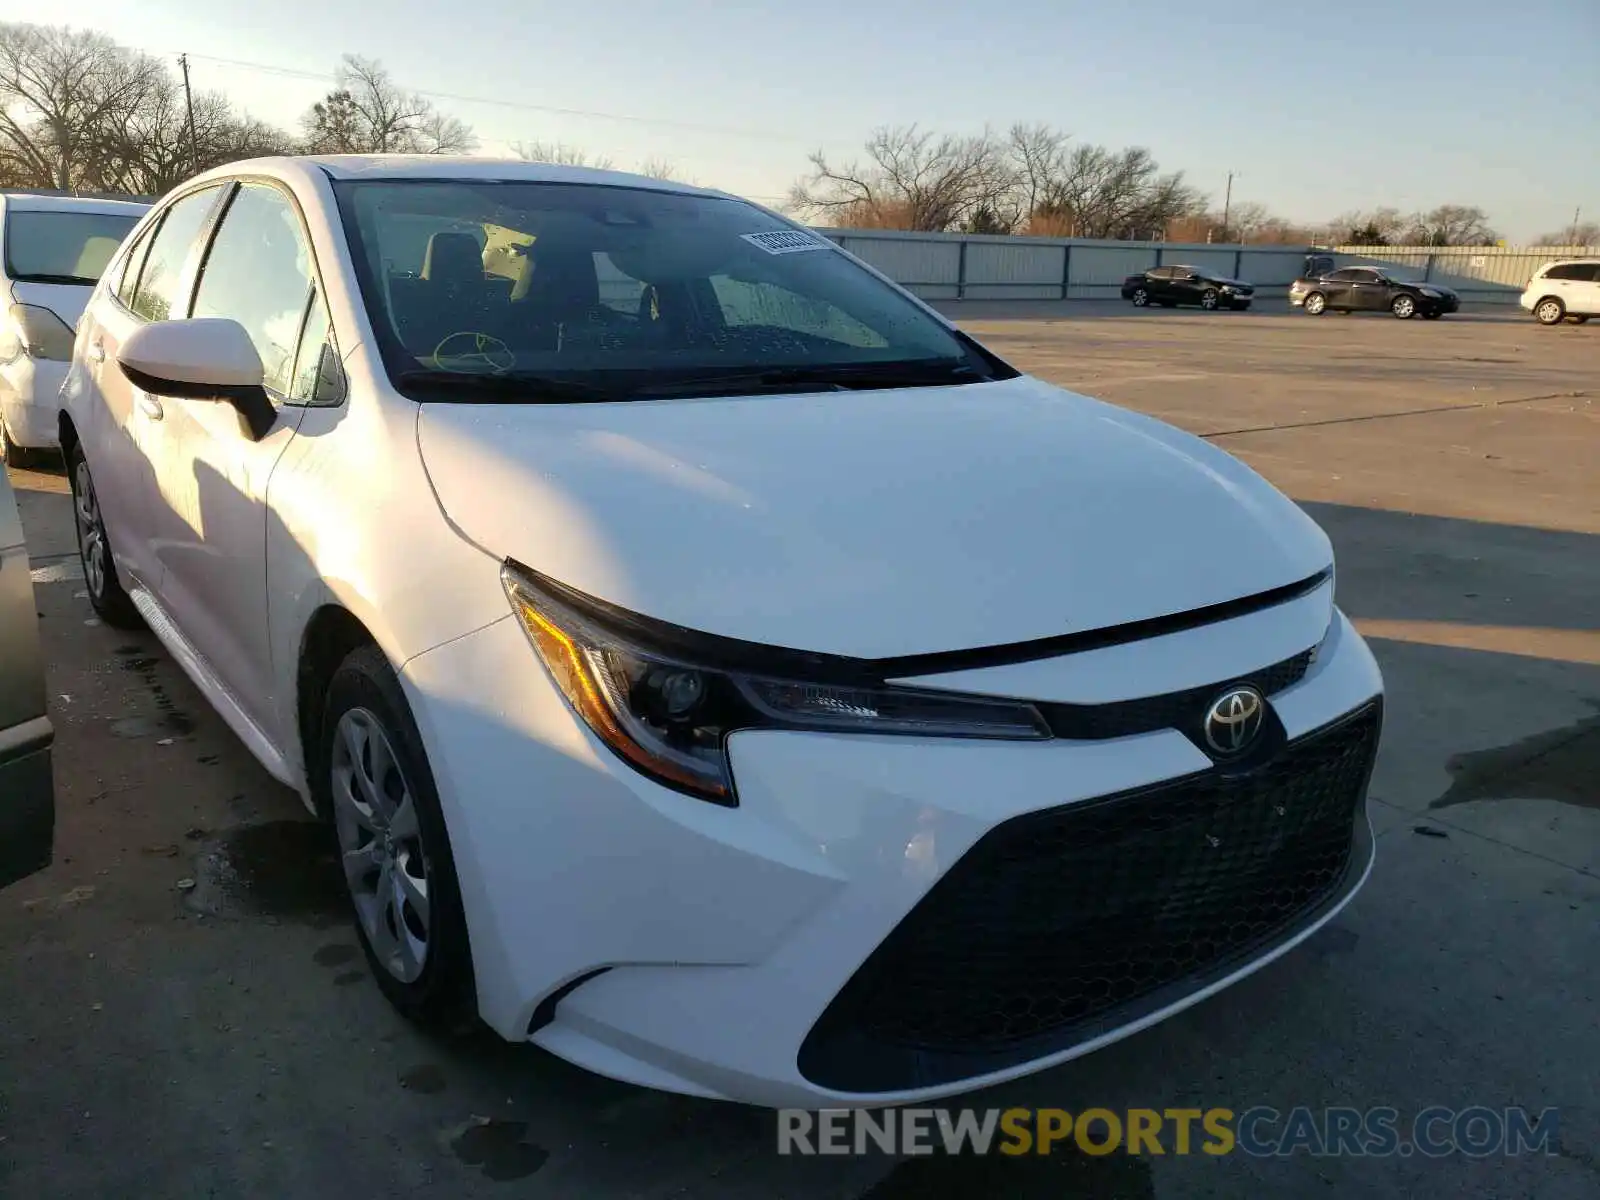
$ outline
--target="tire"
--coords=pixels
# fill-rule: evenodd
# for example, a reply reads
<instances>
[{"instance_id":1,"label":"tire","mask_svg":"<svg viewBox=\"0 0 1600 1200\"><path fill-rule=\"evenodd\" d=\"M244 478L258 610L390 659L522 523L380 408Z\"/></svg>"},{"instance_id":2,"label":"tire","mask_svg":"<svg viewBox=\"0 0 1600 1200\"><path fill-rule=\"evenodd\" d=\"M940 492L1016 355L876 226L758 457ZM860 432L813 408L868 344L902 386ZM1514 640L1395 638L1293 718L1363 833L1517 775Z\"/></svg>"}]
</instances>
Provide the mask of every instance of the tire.
<instances>
[{"instance_id":1,"label":"tire","mask_svg":"<svg viewBox=\"0 0 1600 1200\"><path fill-rule=\"evenodd\" d=\"M1201 308L1208 311L1214 311L1218 308L1219 302L1219 294L1215 289L1207 288L1202 292L1199 303Z\"/></svg>"},{"instance_id":2,"label":"tire","mask_svg":"<svg viewBox=\"0 0 1600 1200\"><path fill-rule=\"evenodd\" d=\"M1541 325L1549 326L1560 324L1566 315L1565 305L1558 297L1547 297L1540 300L1534 308L1534 315Z\"/></svg>"},{"instance_id":3,"label":"tire","mask_svg":"<svg viewBox=\"0 0 1600 1200\"><path fill-rule=\"evenodd\" d=\"M28 468L36 462L36 452L21 446L10 439L3 418L0 418L0 460L7 466L15 468Z\"/></svg>"},{"instance_id":4,"label":"tire","mask_svg":"<svg viewBox=\"0 0 1600 1200\"><path fill-rule=\"evenodd\" d=\"M1139 307L1145 307L1149 305L1150 301L1150 295L1147 289L1142 287L1136 287L1131 296L1131 300L1134 306Z\"/></svg>"},{"instance_id":5,"label":"tire","mask_svg":"<svg viewBox=\"0 0 1600 1200\"><path fill-rule=\"evenodd\" d=\"M1323 293L1313 291L1307 295L1303 303L1304 310L1308 315L1317 316L1323 315L1327 309L1327 301Z\"/></svg>"},{"instance_id":6,"label":"tire","mask_svg":"<svg viewBox=\"0 0 1600 1200\"><path fill-rule=\"evenodd\" d=\"M1580 325L1584 324L1590 319L1589 315L1568 315L1567 320L1574 324Z\"/></svg>"},{"instance_id":7,"label":"tire","mask_svg":"<svg viewBox=\"0 0 1600 1200\"><path fill-rule=\"evenodd\" d=\"M68 457L68 466L80 562L90 603L96 614L106 625L123 630L135 630L144 627L144 621L124 590L117 576L114 558L87 460L81 445L74 445Z\"/></svg>"},{"instance_id":8,"label":"tire","mask_svg":"<svg viewBox=\"0 0 1600 1200\"><path fill-rule=\"evenodd\" d=\"M1415 298L1407 294L1402 293L1394 298L1390 306L1391 311L1397 319L1407 320L1415 316L1419 310Z\"/></svg>"},{"instance_id":9,"label":"tire","mask_svg":"<svg viewBox=\"0 0 1600 1200\"><path fill-rule=\"evenodd\" d=\"M352 903L354 923L370 968L386 998L407 1018L432 1030L451 1031L476 1017L474 977L464 912L446 825L419 731L398 680L382 652L370 644L348 654L329 682L323 722L309 773L319 811L331 817L336 848Z\"/></svg>"},{"instance_id":10,"label":"tire","mask_svg":"<svg viewBox=\"0 0 1600 1200\"><path fill-rule=\"evenodd\" d=\"M1422 312L1422 317L1426 320L1437 320L1441 318L1443 313L1436 310Z\"/></svg>"}]
</instances>

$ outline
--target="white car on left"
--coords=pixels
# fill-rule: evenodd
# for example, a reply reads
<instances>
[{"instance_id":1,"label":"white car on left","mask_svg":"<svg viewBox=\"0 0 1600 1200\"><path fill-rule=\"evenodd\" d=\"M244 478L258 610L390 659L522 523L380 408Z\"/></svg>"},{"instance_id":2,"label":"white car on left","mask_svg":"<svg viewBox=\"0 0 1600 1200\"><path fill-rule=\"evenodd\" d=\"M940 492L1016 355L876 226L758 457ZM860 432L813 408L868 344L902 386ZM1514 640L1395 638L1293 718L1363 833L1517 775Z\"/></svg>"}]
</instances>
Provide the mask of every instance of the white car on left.
<instances>
[{"instance_id":1,"label":"white car on left","mask_svg":"<svg viewBox=\"0 0 1600 1200\"><path fill-rule=\"evenodd\" d=\"M150 207L144 203L59 196L8 193L0 196L0 284L4 290L4 314L0 318L0 455L9 465L24 465L36 451L58 449L59 393L72 358L76 325L101 274L126 235Z\"/></svg>"}]
</instances>

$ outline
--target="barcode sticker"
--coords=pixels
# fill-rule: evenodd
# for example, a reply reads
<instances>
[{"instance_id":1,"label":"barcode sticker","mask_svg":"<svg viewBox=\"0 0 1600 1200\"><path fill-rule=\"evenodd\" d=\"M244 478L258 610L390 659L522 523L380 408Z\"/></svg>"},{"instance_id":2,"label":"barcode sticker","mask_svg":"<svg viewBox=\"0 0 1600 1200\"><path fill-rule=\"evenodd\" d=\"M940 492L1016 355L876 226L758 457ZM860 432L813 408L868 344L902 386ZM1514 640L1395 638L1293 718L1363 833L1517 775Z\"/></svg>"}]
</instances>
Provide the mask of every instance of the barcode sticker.
<instances>
[{"instance_id":1,"label":"barcode sticker","mask_svg":"<svg viewBox=\"0 0 1600 1200\"><path fill-rule=\"evenodd\" d=\"M741 235L743 239L773 255L828 248L831 243L800 231L771 231L773 232L754 233Z\"/></svg>"}]
</instances>

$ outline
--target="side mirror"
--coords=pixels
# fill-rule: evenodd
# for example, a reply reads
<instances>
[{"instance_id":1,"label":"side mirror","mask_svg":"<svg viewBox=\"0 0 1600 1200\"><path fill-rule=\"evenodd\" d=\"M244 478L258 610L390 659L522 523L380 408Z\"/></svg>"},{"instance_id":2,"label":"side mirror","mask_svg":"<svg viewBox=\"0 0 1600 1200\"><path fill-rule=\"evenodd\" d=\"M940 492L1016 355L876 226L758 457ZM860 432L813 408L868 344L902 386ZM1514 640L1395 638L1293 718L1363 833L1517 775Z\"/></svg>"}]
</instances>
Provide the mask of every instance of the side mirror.
<instances>
[{"instance_id":1,"label":"side mirror","mask_svg":"<svg viewBox=\"0 0 1600 1200\"><path fill-rule=\"evenodd\" d=\"M263 386L263 365L249 336L240 323L229 318L199 318L150 323L135 330L122 344L117 354L118 364L133 385L155 395L228 402L241 414L256 441L264 437L277 417Z\"/></svg>"}]
</instances>

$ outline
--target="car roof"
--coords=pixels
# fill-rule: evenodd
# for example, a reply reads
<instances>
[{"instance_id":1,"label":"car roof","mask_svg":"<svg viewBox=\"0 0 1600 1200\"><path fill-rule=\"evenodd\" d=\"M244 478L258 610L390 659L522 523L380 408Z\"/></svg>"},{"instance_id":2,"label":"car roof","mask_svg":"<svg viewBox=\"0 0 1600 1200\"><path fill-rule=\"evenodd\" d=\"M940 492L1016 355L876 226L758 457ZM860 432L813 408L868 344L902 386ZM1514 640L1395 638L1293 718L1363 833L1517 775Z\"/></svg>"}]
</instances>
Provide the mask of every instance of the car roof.
<instances>
[{"instance_id":1,"label":"car roof","mask_svg":"<svg viewBox=\"0 0 1600 1200\"><path fill-rule=\"evenodd\" d=\"M257 173L288 179L303 179L316 170L335 180L411 180L574 183L619 186L683 194L730 198L726 192L624 172L587 167L531 162L519 159L447 155L333 155L281 156L240 161L221 166L196 177L196 181Z\"/></svg>"},{"instance_id":2,"label":"car roof","mask_svg":"<svg viewBox=\"0 0 1600 1200\"><path fill-rule=\"evenodd\" d=\"M1542 269L1546 269L1553 266L1579 264L1587 265L1594 264L1600 264L1600 257L1589 256L1585 257L1554 259L1547 261Z\"/></svg>"},{"instance_id":3,"label":"car roof","mask_svg":"<svg viewBox=\"0 0 1600 1200\"><path fill-rule=\"evenodd\" d=\"M123 215L134 217L141 215L151 207L150 202L66 196L57 196L8 191L3 194L5 208L17 211L63 211Z\"/></svg>"}]
</instances>

